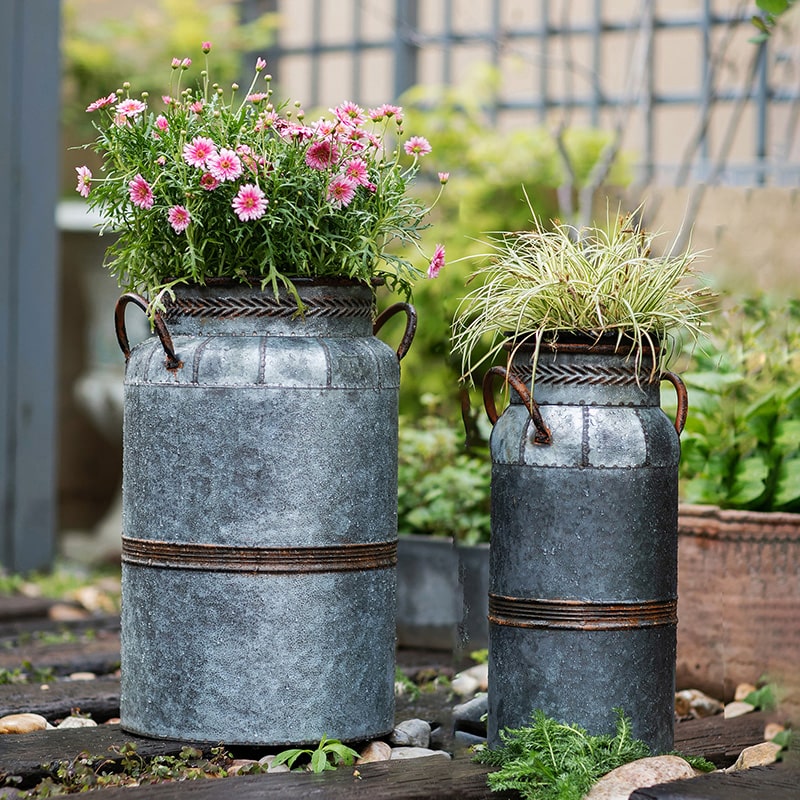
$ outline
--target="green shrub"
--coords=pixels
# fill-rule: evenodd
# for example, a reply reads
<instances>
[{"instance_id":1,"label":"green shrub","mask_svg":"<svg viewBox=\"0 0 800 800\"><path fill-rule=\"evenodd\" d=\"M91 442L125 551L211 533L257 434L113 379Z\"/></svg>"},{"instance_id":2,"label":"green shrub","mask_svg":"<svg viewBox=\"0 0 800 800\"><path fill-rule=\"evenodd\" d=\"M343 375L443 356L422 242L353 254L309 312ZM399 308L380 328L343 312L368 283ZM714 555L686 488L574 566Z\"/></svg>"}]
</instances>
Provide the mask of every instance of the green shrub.
<instances>
[{"instance_id":1,"label":"green shrub","mask_svg":"<svg viewBox=\"0 0 800 800\"><path fill-rule=\"evenodd\" d=\"M681 468L682 498L685 502L764 511L782 510L800 512L800 300L779 301L763 296L742 300L738 305L716 313L707 334L702 337L682 375L689 392L689 414L682 438Z\"/></svg>"},{"instance_id":2,"label":"green shrub","mask_svg":"<svg viewBox=\"0 0 800 800\"><path fill-rule=\"evenodd\" d=\"M398 528L401 533L429 534L452 537L462 543L471 544L489 539L490 522L489 493L491 463L486 447L479 444L466 448L463 426L436 413L432 398L426 397L428 412L420 418L401 417L399 426L398 503Z\"/></svg>"}]
</instances>

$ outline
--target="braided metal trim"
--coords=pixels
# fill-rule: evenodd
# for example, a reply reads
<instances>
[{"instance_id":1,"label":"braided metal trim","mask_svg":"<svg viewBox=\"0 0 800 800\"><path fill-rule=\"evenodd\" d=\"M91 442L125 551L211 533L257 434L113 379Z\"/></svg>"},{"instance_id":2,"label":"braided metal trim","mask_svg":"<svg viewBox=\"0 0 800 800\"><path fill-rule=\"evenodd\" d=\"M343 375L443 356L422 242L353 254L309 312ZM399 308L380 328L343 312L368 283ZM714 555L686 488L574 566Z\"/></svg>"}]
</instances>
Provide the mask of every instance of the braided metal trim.
<instances>
[{"instance_id":1,"label":"braided metal trim","mask_svg":"<svg viewBox=\"0 0 800 800\"><path fill-rule=\"evenodd\" d=\"M205 318L209 317L222 318L258 317L291 318L297 315L298 310L295 298L276 298L270 291L243 296L220 295L198 298L177 297L166 304L165 320L170 322L182 317ZM364 318L372 320L373 304L371 296L354 297L347 295L303 298L306 317Z\"/></svg>"},{"instance_id":2,"label":"braided metal trim","mask_svg":"<svg viewBox=\"0 0 800 800\"><path fill-rule=\"evenodd\" d=\"M568 364L541 359L537 364L536 381L541 383L568 385L589 385L624 386L645 384L649 382L649 369L638 371L633 363L626 365L575 363ZM531 379L531 368L514 365L514 374L528 384Z\"/></svg>"},{"instance_id":3,"label":"braided metal trim","mask_svg":"<svg viewBox=\"0 0 800 800\"><path fill-rule=\"evenodd\" d=\"M513 597L489 594L489 621L497 625L525 628L580 630L611 630L634 629L677 624L677 600L673 598L659 600L628 602L606 602Z\"/></svg>"},{"instance_id":4,"label":"braided metal trim","mask_svg":"<svg viewBox=\"0 0 800 800\"><path fill-rule=\"evenodd\" d=\"M141 567L216 572L291 574L331 573L393 568L397 562L397 540L373 543L310 547L250 547L181 542L169 542L122 537L122 563Z\"/></svg>"}]
</instances>

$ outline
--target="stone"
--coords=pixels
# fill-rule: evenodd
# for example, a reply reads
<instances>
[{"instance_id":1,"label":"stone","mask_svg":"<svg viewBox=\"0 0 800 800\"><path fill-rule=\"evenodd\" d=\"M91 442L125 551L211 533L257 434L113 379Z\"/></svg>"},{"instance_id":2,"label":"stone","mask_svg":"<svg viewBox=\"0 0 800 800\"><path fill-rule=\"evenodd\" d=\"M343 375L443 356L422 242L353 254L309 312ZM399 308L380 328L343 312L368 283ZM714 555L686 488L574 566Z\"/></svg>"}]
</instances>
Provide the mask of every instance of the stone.
<instances>
[{"instance_id":1,"label":"stone","mask_svg":"<svg viewBox=\"0 0 800 800\"><path fill-rule=\"evenodd\" d=\"M243 769L259 763L258 761L247 759L234 759L230 765L226 769L227 775L232 776L238 774Z\"/></svg>"},{"instance_id":2,"label":"stone","mask_svg":"<svg viewBox=\"0 0 800 800\"><path fill-rule=\"evenodd\" d=\"M75 728L96 727L97 723L93 720L85 717L71 716L64 719L56 726L58 729Z\"/></svg>"},{"instance_id":3,"label":"stone","mask_svg":"<svg viewBox=\"0 0 800 800\"><path fill-rule=\"evenodd\" d=\"M755 710L754 706L748 703L741 701L734 701L725 705L724 710L724 718L729 719L744 715Z\"/></svg>"},{"instance_id":4,"label":"stone","mask_svg":"<svg viewBox=\"0 0 800 800\"><path fill-rule=\"evenodd\" d=\"M390 745L399 746L411 746L428 748L430 744L431 728L429 723L421 719L415 718L400 722L394 729L389 738Z\"/></svg>"},{"instance_id":5,"label":"stone","mask_svg":"<svg viewBox=\"0 0 800 800\"><path fill-rule=\"evenodd\" d=\"M736 688L734 694L734 701L744 701L748 695L753 692L757 691L757 687L749 683L740 683Z\"/></svg>"},{"instance_id":6,"label":"stone","mask_svg":"<svg viewBox=\"0 0 800 800\"><path fill-rule=\"evenodd\" d=\"M741 752L736 762L725 771L732 772L759 766L764 766L776 762L778 752L781 750L781 746L773 742L764 742L746 748Z\"/></svg>"},{"instance_id":7,"label":"stone","mask_svg":"<svg viewBox=\"0 0 800 800\"><path fill-rule=\"evenodd\" d=\"M63 621L77 621L86 619L90 617L89 612L82 608L64 603L55 603L48 609L48 616L50 620L62 622Z\"/></svg>"},{"instance_id":8,"label":"stone","mask_svg":"<svg viewBox=\"0 0 800 800\"><path fill-rule=\"evenodd\" d=\"M376 740L371 742L364 747L355 763L357 765L382 761L390 760L392 751L390 745L380 740Z\"/></svg>"},{"instance_id":9,"label":"stone","mask_svg":"<svg viewBox=\"0 0 800 800\"><path fill-rule=\"evenodd\" d=\"M773 740L778 735L786 730L785 726L779 723L771 722L766 724L764 731L764 740L769 741Z\"/></svg>"},{"instance_id":10,"label":"stone","mask_svg":"<svg viewBox=\"0 0 800 800\"><path fill-rule=\"evenodd\" d=\"M487 741L486 737L480 736L459 730L455 732L454 737L456 748L465 750L480 745L486 745Z\"/></svg>"},{"instance_id":11,"label":"stone","mask_svg":"<svg viewBox=\"0 0 800 800\"><path fill-rule=\"evenodd\" d=\"M77 672L74 672L69 675L67 679L74 681L90 681L96 679L97 675L95 673L86 671L81 671Z\"/></svg>"},{"instance_id":12,"label":"stone","mask_svg":"<svg viewBox=\"0 0 800 800\"><path fill-rule=\"evenodd\" d=\"M485 735L486 731L486 725L485 716L488 712L488 696L485 694L480 694L468 701L454 706L452 713L453 717L454 726L456 730L464 730L476 734Z\"/></svg>"},{"instance_id":13,"label":"stone","mask_svg":"<svg viewBox=\"0 0 800 800\"><path fill-rule=\"evenodd\" d=\"M478 690L484 692L488 690L488 663L481 663L473 666L460 672L456 677L460 675L466 675L478 681Z\"/></svg>"},{"instance_id":14,"label":"stone","mask_svg":"<svg viewBox=\"0 0 800 800\"><path fill-rule=\"evenodd\" d=\"M671 755L664 755L645 758L618 767L601 778L592 788L583 800L628 800L631 793L638 789L676 780L695 777L695 771L683 758Z\"/></svg>"},{"instance_id":15,"label":"stone","mask_svg":"<svg viewBox=\"0 0 800 800\"><path fill-rule=\"evenodd\" d=\"M451 758L450 754L442 750L433 750L428 748L418 747L397 747L391 749L391 760L408 759L423 757L429 757L434 756L443 757L447 759Z\"/></svg>"},{"instance_id":16,"label":"stone","mask_svg":"<svg viewBox=\"0 0 800 800\"><path fill-rule=\"evenodd\" d=\"M267 765L267 773L287 773L291 771L289 767L284 763L273 766L272 763L276 756L271 754L263 757L258 762L262 767Z\"/></svg>"},{"instance_id":17,"label":"stone","mask_svg":"<svg viewBox=\"0 0 800 800\"><path fill-rule=\"evenodd\" d=\"M454 693L461 697L466 697L474 695L479 689L480 684L478 680L471 676L461 673L453 678L451 684L451 688Z\"/></svg>"},{"instance_id":18,"label":"stone","mask_svg":"<svg viewBox=\"0 0 800 800\"><path fill-rule=\"evenodd\" d=\"M708 717L721 713L723 710L723 703L696 689L687 689L676 693L675 698L675 712L680 717L685 717L689 716L697 718Z\"/></svg>"},{"instance_id":19,"label":"stone","mask_svg":"<svg viewBox=\"0 0 800 800\"><path fill-rule=\"evenodd\" d=\"M46 719L40 715L31 713L19 713L5 716L0 719L0 734L22 734L34 731L47 729L48 723Z\"/></svg>"}]
</instances>

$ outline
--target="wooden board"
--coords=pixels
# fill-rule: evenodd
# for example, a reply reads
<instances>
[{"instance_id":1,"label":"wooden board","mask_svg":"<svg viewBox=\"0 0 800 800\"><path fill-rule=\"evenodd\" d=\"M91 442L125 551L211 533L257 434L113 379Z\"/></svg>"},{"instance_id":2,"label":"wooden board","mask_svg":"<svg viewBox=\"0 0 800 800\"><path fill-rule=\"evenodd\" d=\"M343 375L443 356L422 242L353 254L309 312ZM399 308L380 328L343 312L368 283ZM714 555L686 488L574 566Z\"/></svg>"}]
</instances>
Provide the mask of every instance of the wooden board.
<instances>
[{"instance_id":1,"label":"wooden board","mask_svg":"<svg viewBox=\"0 0 800 800\"><path fill-rule=\"evenodd\" d=\"M786 764L775 764L728 773L715 773L688 780L669 783L637 790L630 795L630 800L796 800L800 797L800 768Z\"/></svg>"},{"instance_id":2,"label":"wooden board","mask_svg":"<svg viewBox=\"0 0 800 800\"><path fill-rule=\"evenodd\" d=\"M69 716L73 710L78 710L84 714L88 713L96 722L104 722L110 718L119 716L120 683L118 678L100 678L90 681L60 681L42 686L38 684L16 684L0 686L0 716L16 713L27 712L39 714L51 722Z\"/></svg>"},{"instance_id":3,"label":"wooden board","mask_svg":"<svg viewBox=\"0 0 800 800\"><path fill-rule=\"evenodd\" d=\"M90 638L77 636L77 640L60 643L51 643L47 640L36 640L26 641L11 649L0 650L0 668L11 670L19 669L26 662L36 669L50 669L57 675L66 675L80 671L89 671L101 675L113 672L120 666L120 649L119 632L110 630L99 630Z\"/></svg>"}]
</instances>

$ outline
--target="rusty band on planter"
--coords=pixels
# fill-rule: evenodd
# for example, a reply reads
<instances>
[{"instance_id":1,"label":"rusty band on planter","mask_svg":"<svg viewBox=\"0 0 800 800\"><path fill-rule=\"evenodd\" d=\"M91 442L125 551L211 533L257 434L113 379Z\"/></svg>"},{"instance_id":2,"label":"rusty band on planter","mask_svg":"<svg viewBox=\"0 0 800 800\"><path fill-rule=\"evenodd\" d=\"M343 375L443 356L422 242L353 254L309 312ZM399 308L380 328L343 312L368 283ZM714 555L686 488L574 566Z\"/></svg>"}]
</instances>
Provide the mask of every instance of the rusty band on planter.
<instances>
[{"instance_id":1,"label":"rusty band on planter","mask_svg":"<svg viewBox=\"0 0 800 800\"><path fill-rule=\"evenodd\" d=\"M310 547L251 547L196 543L178 543L122 537L122 562L129 565L156 568L222 572L295 574L344 572L393 568L397 562L397 541Z\"/></svg>"},{"instance_id":2,"label":"rusty band on planter","mask_svg":"<svg viewBox=\"0 0 800 800\"><path fill-rule=\"evenodd\" d=\"M245 296L223 295L203 297L179 296L165 301L165 318L168 323L182 317L195 317L234 318L247 317L294 318L297 314L297 303L293 297L277 298L270 292L249 294ZM334 295L318 297L311 296L303 300L305 317L344 317L373 319L373 300L371 295L359 296Z\"/></svg>"},{"instance_id":3,"label":"rusty band on planter","mask_svg":"<svg viewBox=\"0 0 800 800\"><path fill-rule=\"evenodd\" d=\"M673 625L677 623L677 599L630 602L606 602L510 597L489 593L489 621L495 624L514 627L577 630L614 630Z\"/></svg>"}]
</instances>

